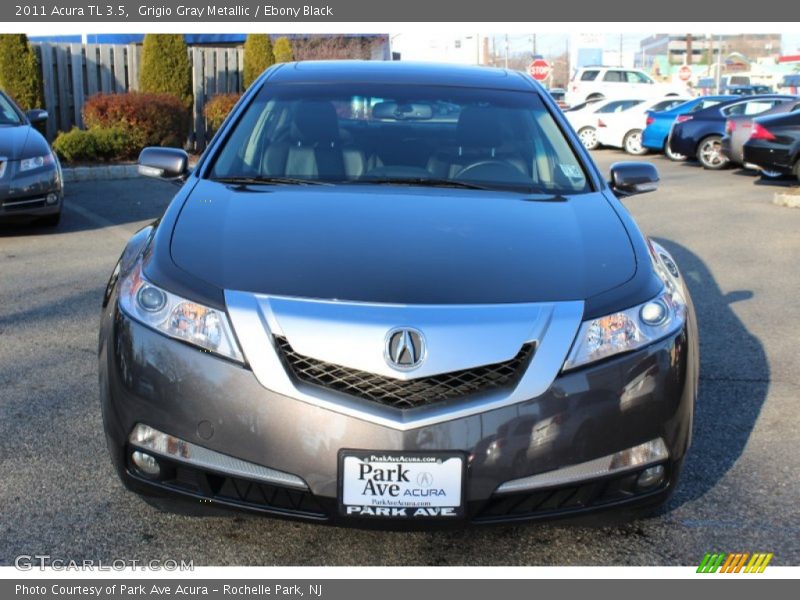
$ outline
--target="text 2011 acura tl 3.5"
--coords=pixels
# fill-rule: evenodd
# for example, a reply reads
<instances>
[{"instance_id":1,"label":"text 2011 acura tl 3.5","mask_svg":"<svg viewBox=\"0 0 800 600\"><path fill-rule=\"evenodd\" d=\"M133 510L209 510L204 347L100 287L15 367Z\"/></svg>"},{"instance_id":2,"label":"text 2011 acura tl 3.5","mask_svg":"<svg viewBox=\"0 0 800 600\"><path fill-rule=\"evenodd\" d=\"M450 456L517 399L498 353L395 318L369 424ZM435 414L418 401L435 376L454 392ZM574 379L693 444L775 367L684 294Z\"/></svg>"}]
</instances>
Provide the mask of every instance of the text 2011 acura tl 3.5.
<instances>
[{"instance_id":1,"label":"text 2011 acura tl 3.5","mask_svg":"<svg viewBox=\"0 0 800 600\"><path fill-rule=\"evenodd\" d=\"M162 218L133 236L114 270L104 299L99 350L101 400L108 444L119 475L128 488L166 508L223 506L322 523L393 528L492 523L573 515L610 508L649 509L666 501L674 488L689 445L698 375L697 331L688 291L668 251L644 237L617 197L655 189L659 176L647 163L618 163L605 182L549 95L528 77L505 70L376 62L306 63L273 66L246 92L191 173L182 150L148 147L139 158L141 173L183 182Z\"/></svg>"}]
</instances>

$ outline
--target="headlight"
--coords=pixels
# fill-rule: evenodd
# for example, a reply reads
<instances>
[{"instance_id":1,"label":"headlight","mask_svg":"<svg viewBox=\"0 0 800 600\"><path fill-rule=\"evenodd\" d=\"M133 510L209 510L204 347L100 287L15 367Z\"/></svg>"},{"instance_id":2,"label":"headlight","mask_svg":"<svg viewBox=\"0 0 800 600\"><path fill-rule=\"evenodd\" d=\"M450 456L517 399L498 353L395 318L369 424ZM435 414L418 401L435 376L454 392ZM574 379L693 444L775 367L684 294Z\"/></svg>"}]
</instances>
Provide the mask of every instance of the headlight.
<instances>
[{"instance_id":1,"label":"headlight","mask_svg":"<svg viewBox=\"0 0 800 600\"><path fill-rule=\"evenodd\" d=\"M234 337L227 316L224 312L193 302L161 289L146 280L142 273L141 262L139 259L120 283L119 303L125 313L138 322L157 330L173 338L185 341L203 349L240 362L245 362Z\"/></svg>"},{"instance_id":2,"label":"headlight","mask_svg":"<svg viewBox=\"0 0 800 600\"><path fill-rule=\"evenodd\" d=\"M564 365L564 370L572 369L610 356L640 348L679 331L684 326L686 319L686 301L677 284L677 279L662 262L661 252L666 253L659 245L657 258L656 271L664 282L664 291L657 297L643 304L605 316L589 320L582 323L572 348ZM675 270L674 262L669 257L669 265Z\"/></svg>"},{"instance_id":3,"label":"headlight","mask_svg":"<svg viewBox=\"0 0 800 600\"><path fill-rule=\"evenodd\" d=\"M41 156L24 159L20 161L20 172L23 172L43 167L55 163L52 154L49 154Z\"/></svg>"}]
</instances>

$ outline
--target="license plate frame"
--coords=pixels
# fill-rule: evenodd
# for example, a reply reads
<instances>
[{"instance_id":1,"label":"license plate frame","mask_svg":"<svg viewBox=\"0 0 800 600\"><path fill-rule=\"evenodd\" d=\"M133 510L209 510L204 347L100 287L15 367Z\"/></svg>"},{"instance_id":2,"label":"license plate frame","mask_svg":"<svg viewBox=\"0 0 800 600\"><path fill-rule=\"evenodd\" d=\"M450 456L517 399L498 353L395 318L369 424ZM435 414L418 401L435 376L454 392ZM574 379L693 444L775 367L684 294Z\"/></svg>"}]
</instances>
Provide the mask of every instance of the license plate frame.
<instances>
[{"instance_id":1,"label":"license plate frame","mask_svg":"<svg viewBox=\"0 0 800 600\"><path fill-rule=\"evenodd\" d=\"M467 468L466 453L458 451L405 451L383 450L341 449L338 454L338 506L340 515L351 518L388 519L392 520L463 519L466 513L465 507ZM371 465L375 468L388 470L397 479L406 467L406 476L414 481L375 481L376 471L371 472L372 478L352 481L353 469L364 463ZM354 499L369 499L349 486L355 485L367 487L367 481L372 481L371 489L386 492L387 488L378 488L378 484L389 485L396 484L400 485L400 496L394 498L385 493L372 498L372 502L352 503ZM424 479L423 473L427 473L430 479ZM385 478L392 478L391 474L386 474ZM457 475L458 481L451 481Z\"/></svg>"}]
</instances>

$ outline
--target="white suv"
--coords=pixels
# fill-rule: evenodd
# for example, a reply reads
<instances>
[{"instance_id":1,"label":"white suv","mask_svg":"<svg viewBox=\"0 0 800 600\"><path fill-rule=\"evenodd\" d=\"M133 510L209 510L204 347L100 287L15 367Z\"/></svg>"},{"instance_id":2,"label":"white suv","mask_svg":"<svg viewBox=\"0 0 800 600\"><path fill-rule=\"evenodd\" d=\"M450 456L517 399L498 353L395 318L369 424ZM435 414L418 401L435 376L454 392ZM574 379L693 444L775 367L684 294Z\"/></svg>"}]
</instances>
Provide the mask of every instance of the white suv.
<instances>
[{"instance_id":1,"label":"white suv","mask_svg":"<svg viewBox=\"0 0 800 600\"><path fill-rule=\"evenodd\" d=\"M691 96L687 87L681 84L657 83L648 75L640 70L615 67L594 66L578 68L569 84L566 99L568 104L574 105L590 99L601 98L609 99L622 98L658 98L670 96Z\"/></svg>"}]
</instances>

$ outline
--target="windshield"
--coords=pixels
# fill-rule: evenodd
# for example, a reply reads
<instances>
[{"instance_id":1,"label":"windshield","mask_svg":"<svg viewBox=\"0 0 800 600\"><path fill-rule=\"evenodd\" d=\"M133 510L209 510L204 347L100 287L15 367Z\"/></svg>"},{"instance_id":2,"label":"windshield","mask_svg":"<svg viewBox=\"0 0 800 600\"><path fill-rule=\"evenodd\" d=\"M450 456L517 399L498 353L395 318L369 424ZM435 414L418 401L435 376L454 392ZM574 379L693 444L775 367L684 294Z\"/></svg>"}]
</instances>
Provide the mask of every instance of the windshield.
<instances>
[{"instance_id":1,"label":"windshield","mask_svg":"<svg viewBox=\"0 0 800 600\"><path fill-rule=\"evenodd\" d=\"M0 125L18 125L22 123L22 120L18 112L11 103L4 95L0 94Z\"/></svg>"},{"instance_id":2,"label":"windshield","mask_svg":"<svg viewBox=\"0 0 800 600\"><path fill-rule=\"evenodd\" d=\"M515 191L572 194L590 190L583 167L545 106L536 93L452 87L374 84L271 84L267 83L246 109L216 156L209 175L211 179L225 180L272 181L278 183L365 183L399 185L446 185Z\"/></svg>"}]
</instances>

